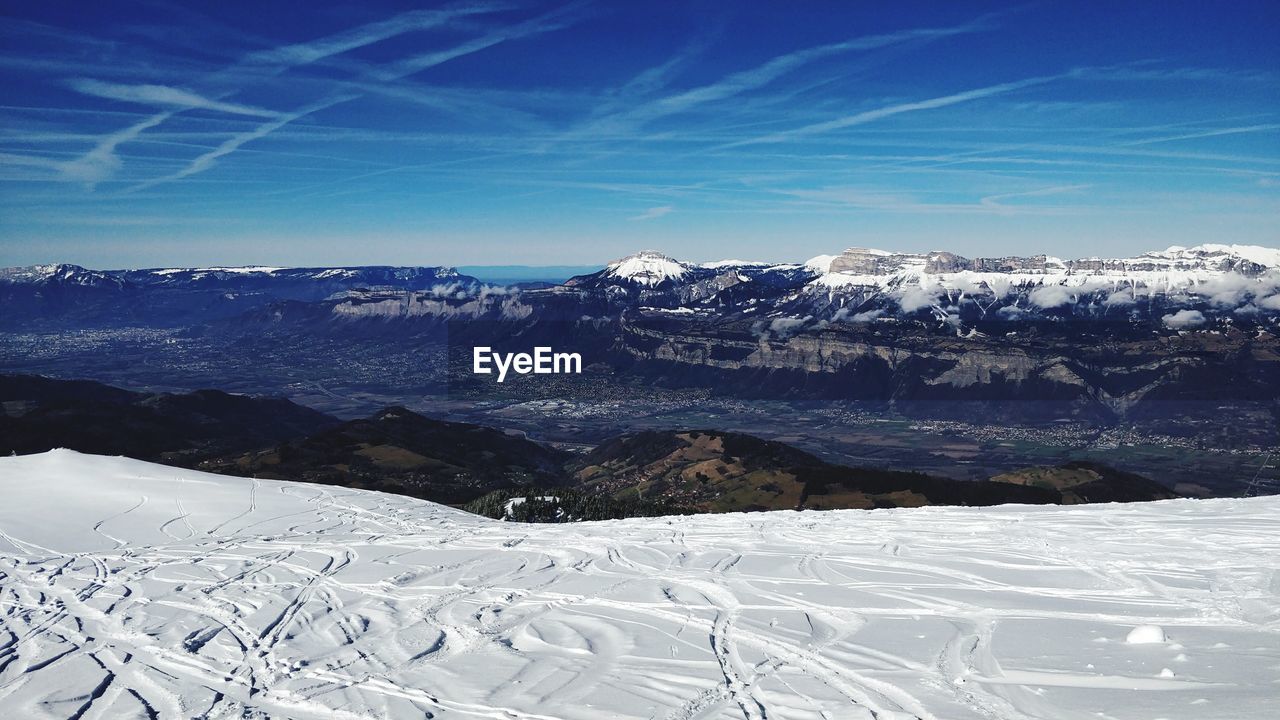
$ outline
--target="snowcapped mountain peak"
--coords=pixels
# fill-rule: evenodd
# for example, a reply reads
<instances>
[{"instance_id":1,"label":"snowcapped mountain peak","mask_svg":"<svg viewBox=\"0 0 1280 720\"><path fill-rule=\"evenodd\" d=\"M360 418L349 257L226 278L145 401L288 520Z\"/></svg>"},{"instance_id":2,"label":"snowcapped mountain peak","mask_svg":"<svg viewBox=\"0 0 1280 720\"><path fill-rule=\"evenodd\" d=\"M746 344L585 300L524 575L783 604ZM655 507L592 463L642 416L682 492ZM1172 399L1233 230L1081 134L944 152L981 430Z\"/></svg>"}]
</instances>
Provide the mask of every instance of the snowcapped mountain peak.
<instances>
[{"instance_id":1,"label":"snowcapped mountain peak","mask_svg":"<svg viewBox=\"0 0 1280 720\"><path fill-rule=\"evenodd\" d=\"M434 266L363 266L331 267L218 266L194 268L162 268L118 272L128 279L145 284L163 284L171 286L195 283L203 285L229 283L244 287L255 285L266 287L277 284L296 284L317 283L331 285L346 285L357 284L367 287L390 286L424 286L441 281L461 278L455 268Z\"/></svg>"},{"instance_id":2,"label":"snowcapped mountain peak","mask_svg":"<svg viewBox=\"0 0 1280 720\"><path fill-rule=\"evenodd\" d=\"M1280 250L1256 246L1207 244L1189 248L1176 245L1162 251L1150 251L1131 258L1107 258L1091 257L1071 260L1045 255L968 258L951 252L937 250L926 253L893 253L862 248L849 248L837 256L820 256L810 261L818 272L864 276L887 276L912 271L916 274L939 275L967 272L1025 275L1060 274L1078 276L1129 276L1134 272L1181 272L1207 276L1230 272L1253 276L1259 275L1272 268L1280 268Z\"/></svg>"},{"instance_id":3,"label":"snowcapped mountain peak","mask_svg":"<svg viewBox=\"0 0 1280 720\"><path fill-rule=\"evenodd\" d=\"M837 273L852 273L874 275L887 273L899 269L904 261L914 264L922 264L926 258L938 255L951 255L940 251L924 255L908 253L898 253L874 248L850 247L838 255L818 255L804 262L804 266L820 274Z\"/></svg>"},{"instance_id":4,"label":"snowcapped mountain peak","mask_svg":"<svg viewBox=\"0 0 1280 720\"><path fill-rule=\"evenodd\" d=\"M605 273L610 276L625 279L638 284L653 286L669 280L679 279L691 273L692 267L656 251L645 250L610 263L607 267Z\"/></svg>"},{"instance_id":5,"label":"snowcapped mountain peak","mask_svg":"<svg viewBox=\"0 0 1280 720\"><path fill-rule=\"evenodd\" d=\"M1102 307L1134 305L1138 297L1160 297L1175 303L1208 302L1213 305L1255 313L1280 304L1280 250L1254 246L1207 244L1189 248L1178 246L1125 258L1098 258L1065 259L1044 255L967 258L944 250L925 253L884 253L853 247L831 260L826 271L810 283L817 293L867 294L886 293L905 302L904 308L922 307L942 296L983 296L1007 303L1009 297L1025 299L1028 306L1046 309L1102 303Z\"/></svg>"},{"instance_id":6,"label":"snowcapped mountain peak","mask_svg":"<svg viewBox=\"0 0 1280 720\"><path fill-rule=\"evenodd\" d=\"M1207 266L1218 267L1237 264L1241 260L1266 268L1280 267L1280 249L1249 245L1225 244L1203 244L1194 247L1172 246L1163 251L1155 251L1144 253L1141 257L1188 263L1199 263Z\"/></svg>"},{"instance_id":7,"label":"snowcapped mountain peak","mask_svg":"<svg viewBox=\"0 0 1280 720\"><path fill-rule=\"evenodd\" d=\"M700 267L708 269L719 269L731 267L758 267L774 265L763 261L752 261L733 259L721 260L701 263Z\"/></svg>"},{"instance_id":8,"label":"snowcapped mountain peak","mask_svg":"<svg viewBox=\"0 0 1280 720\"><path fill-rule=\"evenodd\" d=\"M803 264L805 267L821 274L825 274L830 271L831 262L838 256L832 255L819 255L806 260Z\"/></svg>"},{"instance_id":9,"label":"snowcapped mountain peak","mask_svg":"<svg viewBox=\"0 0 1280 720\"><path fill-rule=\"evenodd\" d=\"M946 252L937 251L926 255L909 253L894 253L880 250L854 247L847 249L833 259L829 266L829 272L875 276L895 273L910 268L920 268L931 262L947 263L958 257Z\"/></svg>"},{"instance_id":10,"label":"snowcapped mountain peak","mask_svg":"<svg viewBox=\"0 0 1280 720\"><path fill-rule=\"evenodd\" d=\"M22 267L0 268L0 281L15 283L54 283L86 286L119 285L120 281L106 273L67 263L57 263Z\"/></svg>"},{"instance_id":11,"label":"snowcapped mountain peak","mask_svg":"<svg viewBox=\"0 0 1280 720\"><path fill-rule=\"evenodd\" d=\"M78 266L67 264L46 264L32 266L12 267L0 269L0 278L14 282L36 282L53 278L60 275L85 270Z\"/></svg>"},{"instance_id":12,"label":"snowcapped mountain peak","mask_svg":"<svg viewBox=\"0 0 1280 720\"><path fill-rule=\"evenodd\" d=\"M212 273L251 274L271 274L287 268L280 267L258 266L220 266L218 267L196 268L169 268L150 270L152 274L161 276L181 274Z\"/></svg>"}]
</instances>

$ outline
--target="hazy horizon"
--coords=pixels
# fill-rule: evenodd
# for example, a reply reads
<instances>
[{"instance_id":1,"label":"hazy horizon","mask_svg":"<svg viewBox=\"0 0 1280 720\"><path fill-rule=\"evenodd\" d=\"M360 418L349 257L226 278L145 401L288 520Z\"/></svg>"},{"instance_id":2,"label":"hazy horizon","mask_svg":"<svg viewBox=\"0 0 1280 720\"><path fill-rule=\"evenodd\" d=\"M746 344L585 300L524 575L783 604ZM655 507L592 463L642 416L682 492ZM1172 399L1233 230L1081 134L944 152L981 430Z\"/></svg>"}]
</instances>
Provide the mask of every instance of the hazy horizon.
<instances>
[{"instance_id":1,"label":"hazy horizon","mask_svg":"<svg viewBox=\"0 0 1280 720\"><path fill-rule=\"evenodd\" d=\"M1276 4L1255 0L1219 6L1179 2L1120 7L1110 3L904 3L890 10L857 4L724 6L715 2L624 7L605 3L485 2L409 10L390 2L326 7L302 14L288 5L192 9L170 4L116 3L66 13L49 5L7 9L0 55L0 266L69 262L99 268L235 265L595 265L647 248L688 260L798 261L857 245L899 251L947 250L968 256L1034 255L1123 257L1150 250L1210 243L1280 246L1280 52L1271 35L1280 15Z\"/></svg>"},{"instance_id":2,"label":"hazy horizon","mask_svg":"<svg viewBox=\"0 0 1280 720\"><path fill-rule=\"evenodd\" d=\"M578 275L593 273L606 267L611 263L637 253L654 251L650 248L638 248L626 255L596 263L566 264L533 263L523 264L462 264L435 262L415 263L392 262L382 263L317 264L313 263L237 263L233 262L194 264L107 266L88 265L65 259L18 265L0 265L6 268L69 264L95 270L115 272L120 271L231 268L257 268L278 269L295 268L433 266L450 267L465 275L470 275L483 280L500 280L514 282L545 280L561 280ZM801 264L820 257L838 255L845 250L856 249L880 251L885 249L851 246L812 256L798 257L761 257L709 258L672 255L673 259L690 264L710 264L733 261L751 264ZM1014 256L1045 255L1063 260L1125 259L1119 255L1055 255L1051 253L1035 253ZM948 251L944 248L927 249L905 249L893 252L922 255ZM1280 251L1280 246L1237 245L1238 247ZM1170 246L1158 248L1149 248L1141 252L1161 252L1186 246ZM975 255L970 258L989 257L1010 257L1009 253L998 255Z\"/></svg>"}]
</instances>

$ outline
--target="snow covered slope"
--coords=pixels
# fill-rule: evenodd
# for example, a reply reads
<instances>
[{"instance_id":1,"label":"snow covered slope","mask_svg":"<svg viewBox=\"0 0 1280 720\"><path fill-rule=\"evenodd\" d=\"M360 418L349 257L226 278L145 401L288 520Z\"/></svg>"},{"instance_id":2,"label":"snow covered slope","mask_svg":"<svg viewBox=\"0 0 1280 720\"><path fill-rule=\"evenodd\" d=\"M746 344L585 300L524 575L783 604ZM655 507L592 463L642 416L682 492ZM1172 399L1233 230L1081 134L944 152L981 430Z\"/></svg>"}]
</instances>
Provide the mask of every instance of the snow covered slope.
<instances>
[{"instance_id":1,"label":"snow covered slope","mask_svg":"<svg viewBox=\"0 0 1280 720\"><path fill-rule=\"evenodd\" d=\"M413 499L337 488L213 476L129 460L58 452L0 459L0 717L82 718L840 718L1272 718L1280 696L1280 498L1076 507L765 513L554 526L527 526L491 521Z\"/></svg>"}]
</instances>

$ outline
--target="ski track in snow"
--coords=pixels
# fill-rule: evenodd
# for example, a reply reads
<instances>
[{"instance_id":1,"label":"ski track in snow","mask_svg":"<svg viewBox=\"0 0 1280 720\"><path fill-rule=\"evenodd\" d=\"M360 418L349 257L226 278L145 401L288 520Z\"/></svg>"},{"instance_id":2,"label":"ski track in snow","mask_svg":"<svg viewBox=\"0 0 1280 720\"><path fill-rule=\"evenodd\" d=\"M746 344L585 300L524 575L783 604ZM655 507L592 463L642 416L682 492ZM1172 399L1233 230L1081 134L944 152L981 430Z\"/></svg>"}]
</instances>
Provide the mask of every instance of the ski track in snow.
<instances>
[{"instance_id":1,"label":"ski track in snow","mask_svg":"<svg viewBox=\"0 0 1280 720\"><path fill-rule=\"evenodd\" d=\"M535 526L491 521L413 499L337 488L206 475L129 460L55 452L0 460L0 716L30 718L554 718L952 720L971 718L1270 718L1280 703L1280 498L1072 507L933 508L887 511L783 512ZM1144 623L1163 627L1167 643L1126 644L1128 631Z\"/></svg>"}]
</instances>

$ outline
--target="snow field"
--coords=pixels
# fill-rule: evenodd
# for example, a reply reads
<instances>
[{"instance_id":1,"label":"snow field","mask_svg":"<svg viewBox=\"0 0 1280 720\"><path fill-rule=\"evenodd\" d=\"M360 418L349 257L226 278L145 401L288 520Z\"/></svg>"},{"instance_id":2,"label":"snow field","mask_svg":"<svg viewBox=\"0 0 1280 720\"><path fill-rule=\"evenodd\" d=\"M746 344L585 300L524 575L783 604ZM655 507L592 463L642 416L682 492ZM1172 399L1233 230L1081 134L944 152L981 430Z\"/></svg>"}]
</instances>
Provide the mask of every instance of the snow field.
<instances>
[{"instance_id":1,"label":"snow field","mask_svg":"<svg viewBox=\"0 0 1280 720\"><path fill-rule=\"evenodd\" d=\"M746 718L753 719L1180 718L1271 718L1280 698L1280 498L1068 507L928 508L910 510L761 513L560 525L523 525L492 521L414 499L331 487L215 476L129 460L56 452L0 460L0 716L28 718ZM1134 643L1155 633L1165 641Z\"/></svg>"}]
</instances>

